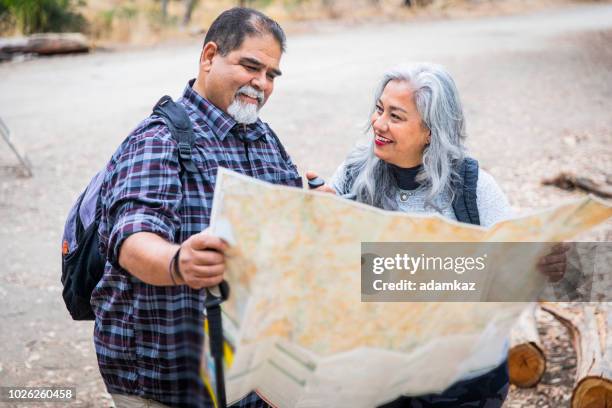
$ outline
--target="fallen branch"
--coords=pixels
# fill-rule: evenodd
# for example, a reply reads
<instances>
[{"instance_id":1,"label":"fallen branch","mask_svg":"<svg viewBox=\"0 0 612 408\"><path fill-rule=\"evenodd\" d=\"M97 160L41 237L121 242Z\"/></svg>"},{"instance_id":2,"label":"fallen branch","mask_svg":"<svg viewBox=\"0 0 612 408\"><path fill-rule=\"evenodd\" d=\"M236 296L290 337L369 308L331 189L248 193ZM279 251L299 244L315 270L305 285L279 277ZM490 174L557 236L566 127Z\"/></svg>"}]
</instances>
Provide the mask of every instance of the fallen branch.
<instances>
[{"instance_id":1,"label":"fallen branch","mask_svg":"<svg viewBox=\"0 0 612 408\"><path fill-rule=\"evenodd\" d=\"M16 146L11 137L11 132L0 117L0 139L4 141L15 155L17 159L18 159L23 171L21 172L27 177L33 177L32 167L26 155L20 151L20 149Z\"/></svg>"},{"instance_id":2,"label":"fallen branch","mask_svg":"<svg viewBox=\"0 0 612 408\"><path fill-rule=\"evenodd\" d=\"M592 180L586 177L576 176L570 173L563 172L553 178L541 180L543 185L552 185L565 190L570 190L579 189L596 195L605 198L612 198L612 189L599 185Z\"/></svg>"}]
</instances>

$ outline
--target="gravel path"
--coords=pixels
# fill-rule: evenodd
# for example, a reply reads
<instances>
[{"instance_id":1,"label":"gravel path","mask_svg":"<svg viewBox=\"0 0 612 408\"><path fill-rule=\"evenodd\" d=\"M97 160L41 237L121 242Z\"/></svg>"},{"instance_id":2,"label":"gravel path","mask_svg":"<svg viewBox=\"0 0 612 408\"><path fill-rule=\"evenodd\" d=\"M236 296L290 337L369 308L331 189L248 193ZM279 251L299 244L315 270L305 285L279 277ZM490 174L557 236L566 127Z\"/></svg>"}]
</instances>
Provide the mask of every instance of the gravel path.
<instances>
[{"instance_id":1,"label":"gravel path","mask_svg":"<svg viewBox=\"0 0 612 408\"><path fill-rule=\"evenodd\" d=\"M526 211L546 207L581 194L540 186L541 179L569 169L601 181L612 172L612 4L574 5L527 15L469 20L399 23L334 29L321 33L289 37L289 49L282 65L284 74L262 116L274 127L301 169L316 169L328 178L361 134L376 83L384 69L405 61L435 61L448 67L456 79L465 105L472 154L495 176L517 210ZM70 321L61 301L60 268L60 235L69 206L92 175L102 166L120 142L165 92L176 97L196 71L200 43L193 43L117 53L99 52L89 55L38 60L0 65L0 115L26 149L34 166L35 178L21 178L10 168L0 167L0 260L0 385L77 385L78 407L102 407L111 405L98 372L91 336L92 323ZM571 386L572 367L560 362L564 383L545 384L534 391L512 391L508 406L563 406ZM555 322L540 317L542 334L558 341L550 346L570 350L567 335ZM612 222L586 235L582 239L612 240ZM0 166L16 162L0 142Z\"/></svg>"}]
</instances>

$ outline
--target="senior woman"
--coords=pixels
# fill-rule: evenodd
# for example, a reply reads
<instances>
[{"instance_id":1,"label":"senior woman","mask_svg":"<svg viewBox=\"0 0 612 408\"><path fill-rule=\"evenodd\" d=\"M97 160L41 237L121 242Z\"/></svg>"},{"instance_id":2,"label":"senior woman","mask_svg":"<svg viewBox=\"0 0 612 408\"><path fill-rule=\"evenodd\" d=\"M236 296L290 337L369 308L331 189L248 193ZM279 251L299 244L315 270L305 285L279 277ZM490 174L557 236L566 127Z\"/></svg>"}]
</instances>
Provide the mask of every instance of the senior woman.
<instances>
[{"instance_id":1,"label":"senior woman","mask_svg":"<svg viewBox=\"0 0 612 408\"><path fill-rule=\"evenodd\" d=\"M319 190L331 192L384 209L416 213L438 213L449 219L488 227L513 215L507 199L491 175L479 168L477 161L468 157L464 143L466 138L465 123L462 107L454 81L442 67L430 64L419 64L409 67L396 69L385 73L375 96L375 104L370 120L372 136L368 143L355 148L336 172L330 184L322 186ZM500 356L500 366L478 377L458 381L442 393L411 397L402 397L384 407L501 407L508 391L509 382L506 356ZM542 270L555 277L566 258L555 251L550 259L542 259L548 269ZM309 171L307 178L312 179L317 175Z\"/></svg>"},{"instance_id":2,"label":"senior woman","mask_svg":"<svg viewBox=\"0 0 612 408\"><path fill-rule=\"evenodd\" d=\"M465 125L462 107L454 81L442 67L430 64L420 64L409 67L399 68L385 73L376 94L374 109L369 120L373 137L369 143L356 147L336 172L331 183L334 192L383 209L409 212L432 213L436 212L450 219L487 226L512 216L508 201L492 177L479 167L476 160L468 158L464 144L466 137Z\"/></svg>"}]
</instances>

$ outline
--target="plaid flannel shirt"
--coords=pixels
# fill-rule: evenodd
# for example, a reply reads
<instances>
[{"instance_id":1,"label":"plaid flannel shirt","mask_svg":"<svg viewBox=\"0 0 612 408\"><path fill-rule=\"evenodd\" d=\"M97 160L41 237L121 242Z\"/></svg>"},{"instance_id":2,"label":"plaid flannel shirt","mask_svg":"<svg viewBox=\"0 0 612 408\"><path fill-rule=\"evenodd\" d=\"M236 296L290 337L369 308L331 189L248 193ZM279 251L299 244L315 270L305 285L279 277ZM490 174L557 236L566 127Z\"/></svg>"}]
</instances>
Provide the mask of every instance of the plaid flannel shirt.
<instances>
[{"instance_id":1,"label":"plaid flannel shirt","mask_svg":"<svg viewBox=\"0 0 612 408\"><path fill-rule=\"evenodd\" d=\"M269 182L301 187L301 179L294 164L282 153L282 148L260 120L250 126L238 125L232 118L192 90L193 79L179 101L188 111L196 138L191 157L199 173L180 172L177 145L166 126L155 117L146 118L125 140L108 163L106 176L101 190L102 212L100 227L100 248L107 258L104 275L92 294L91 303L95 313L94 340L100 371L110 393L136 395L172 406L191 407L209 407L212 403L199 374L204 337L203 328L204 290L194 290L185 285L163 287L146 284L120 267L118 260L120 247L127 237L138 232L156 233L170 242L179 243L206 228L209 224L217 171L220 166ZM243 407L267 406L253 393L239 404Z\"/></svg>"}]
</instances>

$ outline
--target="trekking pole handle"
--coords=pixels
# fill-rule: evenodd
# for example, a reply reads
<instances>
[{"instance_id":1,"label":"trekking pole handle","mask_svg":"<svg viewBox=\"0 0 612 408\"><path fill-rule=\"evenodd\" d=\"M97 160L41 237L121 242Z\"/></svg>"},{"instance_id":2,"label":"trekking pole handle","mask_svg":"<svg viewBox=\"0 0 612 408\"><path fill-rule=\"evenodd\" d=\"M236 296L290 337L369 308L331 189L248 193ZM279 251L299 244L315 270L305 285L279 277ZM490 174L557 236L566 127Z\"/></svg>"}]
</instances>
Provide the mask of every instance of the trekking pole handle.
<instances>
[{"instance_id":1,"label":"trekking pole handle","mask_svg":"<svg viewBox=\"0 0 612 408\"><path fill-rule=\"evenodd\" d=\"M207 294L205 302L205 307L211 306L215 304L220 304L229 298L230 292L230 288L228 283L224 279L220 284L206 289Z\"/></svg>"}]
</instances>

